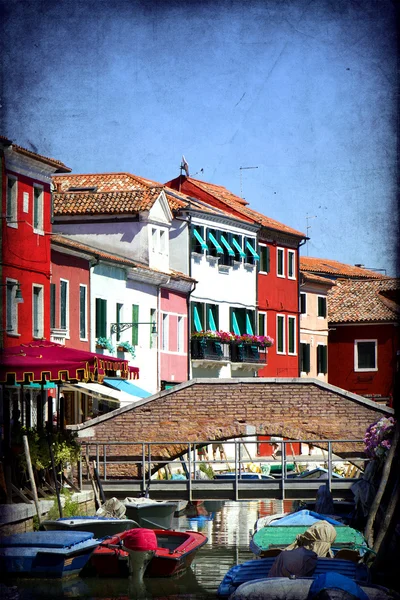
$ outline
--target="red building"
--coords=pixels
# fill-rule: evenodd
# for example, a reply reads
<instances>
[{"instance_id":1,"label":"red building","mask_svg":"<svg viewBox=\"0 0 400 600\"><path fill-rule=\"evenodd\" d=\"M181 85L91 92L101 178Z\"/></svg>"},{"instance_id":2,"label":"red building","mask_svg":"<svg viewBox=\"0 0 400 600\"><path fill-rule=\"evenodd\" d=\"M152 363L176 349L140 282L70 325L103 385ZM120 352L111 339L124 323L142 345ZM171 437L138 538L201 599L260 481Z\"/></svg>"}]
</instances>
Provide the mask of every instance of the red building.
<instances>
[{"instance_id":1,"label":"red building","mask_svg":"<svg viewBox=\"0 0 400 600\"><path fill-rule=\"evenodd\" d=\"M59 235L54 234L51 239L51 273L50 296L50 328L52 341L63 344L67 347L90 351L90 263L95 260L94 254L85 251L72 241Z\"/></svg>"},{"instance_id":2,"label":"red building","mask_svg":"<svg viewBox=\"0 0 400 600\"><path fill-rule=\"evenodd\" d=\"M399 373L399 362L400 354L398 316L400 311L400 303L399 298L400 280L391 278L362 280L337 279L336 284L328 294L329 341L328 345L329 357L328 381L332 384L355 393L392 406L393 397Z\"/></svg>"},{"instance_id":3,"label":"red building","mask_svg":"<svg viewBox=\"0 0 400 600\"><path fill-rule=\"evenodd\" d=\"M259 263L258 278L258 334L271 336L276 343L269 349L267 365L257 373L259 377L295 377L299 374L299 247L305 240L304 234L257 212L249 207L247 201L233 194L223 187L187 177L182 176L170 181L166 185L187 195L198 199L214 207L229 213L239 219L260 225L258 244Z\"/></svg>"},{"instance_id":4,"label":"red building","mask_svg":"<svg viewBox=\"0 0 400 600\"><path fill-rule=\"evenodd\" d=\"M0 137L1 176L1 212L3 216L1 227L2 232L1 253L1 299L0 310L1 328L0 347L15 346L35 339L50 338L50 279L51 275L50 236L52 225L52 205L50 184L52 175L57 172L69 172L69 168L57 160L45 157L16 145L5 137Z\"/></svg>"}]
</instances>

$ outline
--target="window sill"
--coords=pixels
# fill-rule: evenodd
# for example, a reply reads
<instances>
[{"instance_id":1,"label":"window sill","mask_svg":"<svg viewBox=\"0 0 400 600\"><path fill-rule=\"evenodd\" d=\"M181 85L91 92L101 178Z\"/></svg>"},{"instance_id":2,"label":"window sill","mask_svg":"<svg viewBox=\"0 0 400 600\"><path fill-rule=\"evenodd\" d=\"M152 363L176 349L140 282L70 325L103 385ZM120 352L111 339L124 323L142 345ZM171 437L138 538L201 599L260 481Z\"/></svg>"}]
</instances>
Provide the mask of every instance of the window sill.
<instances>
[{"instance_id":1,"label":"window sill","mask_svg":"<svg viewBox=\"0 0 400 600\"><path fill-rule=\"evenodd\" d=\"M18 229L18 223L16 222L7 222L7 226L11 228Z\"/></svg>"},{"instance_id":2,"label":"window sill","mask_svg":"<svg viewBox=\"0 0 400 600\"><path fill-rule=\"evenodd\" d=\"M17 333L19 332L9 331L5 331L5 332L7 336L16 338L21 337L21 334Z\"/></svg>"},{"instance_id":3,"label":"window sill","mask_svg":"<svg viewBox=\"0 0 400 600\"><path fill-rule=\"evenodd\" d=\"M33 229L33 233L39 235L44 236L44 230L42 229Z\"/></svg>"},{"instance_id":4,"label":"window sill","mask_svg":"<svg viewBox=\"0 0 400 600\"><path fill-rule=\"evenodd\" d=\"M277 277L281 278L285 278L287 277L283 274L277 274Z\"/></svg>"}]
</instances>

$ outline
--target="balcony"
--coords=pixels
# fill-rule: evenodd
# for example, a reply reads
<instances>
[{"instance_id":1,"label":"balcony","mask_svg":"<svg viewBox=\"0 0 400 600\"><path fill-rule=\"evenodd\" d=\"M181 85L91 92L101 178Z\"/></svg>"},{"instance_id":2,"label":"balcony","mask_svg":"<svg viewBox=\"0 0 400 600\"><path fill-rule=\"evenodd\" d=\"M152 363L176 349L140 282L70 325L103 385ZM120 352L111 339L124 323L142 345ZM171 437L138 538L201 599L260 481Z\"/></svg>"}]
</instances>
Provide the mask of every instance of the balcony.
<instances>
[{"instance_id":1,"label":"balcony","mask_svg":"<svg viewBox=\"0 0 400 600\"><path fill-rule=\"evenodd\" d=\"M65 341L67 336L67 330L62 328L51 328L50 333L50 340L51 342L60 344L65 345Z\"/></svg>"},{"instance_id":2,"label":"balcony","mask_svg":"<svg viewBox=\"0 0 400 600\"><path fill-rule=\"evenodd\" d=\"M267 361L267 348L260 345L261 344L234 341L224 342L210 338L195 338L191 340L191 359L199 364L210 367L231 363L231 368L236 370L246 365L250 365L254 368L260 368L264 367Z\"/></svg>"}]
</instances>

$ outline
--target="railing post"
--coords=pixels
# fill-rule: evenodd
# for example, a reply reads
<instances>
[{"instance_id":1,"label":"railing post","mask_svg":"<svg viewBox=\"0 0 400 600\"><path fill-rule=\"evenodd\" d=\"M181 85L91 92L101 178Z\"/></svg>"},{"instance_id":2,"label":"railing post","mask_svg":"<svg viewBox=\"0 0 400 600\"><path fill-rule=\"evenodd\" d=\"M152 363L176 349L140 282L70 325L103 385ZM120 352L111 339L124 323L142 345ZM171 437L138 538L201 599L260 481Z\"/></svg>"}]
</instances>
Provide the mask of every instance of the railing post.
<instances>
[{"instance_id":1,"label":"railing post","mask_svg":"<svg viewBox=\"0 0 400 600\"><path fill-rule=\"evenodd\" d=\"M192 502L192 467L191 462L192 464L191 455L191 445L192 444L188 443L188 459L189 471L188 476L189 480L188 485L189 497L189 501Z\"/></svg>"},{"instance_id":2,"label":"railing post","mask_svg":"<svg viewBox=\"0 0 400 600\"><path fill-rule=\"evenodd\" d=\"M281 471L282 475L282 500L285 500L285 481L287 473L286 454L286 442L282 440L282 450L281 454L282 460L282 467Z\"/></svg>"},{"instance_id":3,"label":"railing post","mask_svg":"<svg viewBox=\"0 0 400 600\"><path fill-rule=\"evenodd\" d=\"M105 482L107 479L106 468L107 464L106 451L106 445L104 445L103 448L103 477Z\"/></svg>"},{"instance_id":4,"label":"railing post","mask_svg":"<svg viewBox=\"0 0 400 600\"><path fill-rule=\"evenodd\" d=\"M332 485L332 442L328 440L328 474L329 490L331 493Z\"/></svg>"},{"instance_id":5,"label":"railing post","mask_svg":"<svg viewBox=\"0 0 400 600\"><path fill-rule=\"evenodd\" d=\"M142 491L144 492L146 488L146 472L145 465L146 461L145 452L145 444L146 443L142 442L142 466L141 464L142 472L142 485L143 489Z\"/></svg>"},{"instance_id":6,"label":"railing post","mask_svg":"<svg viewBox=\"0 0 400 600\"><path fill-rule=\"evenodd\" d=\"M151 473L151 443L148 443L148 485L147 483L148 488L148 492L150 491Z\"/></svg>"},{"instance_id":7,"label":"railing post","mask_svg":"<svg viewBox=\"0 0 400 600\"><path fill-rule=\"evenodd\" d=\"M89 464L90 453L89 448L89 443L86 447L87 464ZM90 479L89 473L89 469L87 469L87 481L91 480Z\"/></svg>"},{"instance_id":8,"label":"railing post","mask_svg":"<svg viewBox=\"0 0 400 600\"><path fill-rule=\"evenodd\" d=\"M78 471L78 475L79 487L81 491L82 489L83 482L82 479L82 447L81 447L79 456Z\"/></svg>"},{"instance_id":9,"label":"railing post","mask_svg":"<svg viewBox=\"0 0 400 600\"><path fill-rule=\"evenodd\" d=\"M238 450L238 442L239 444L241 443L236 440L235 441L235 491L235 499L237 502L239 498L238 489L238 460L240 461L240 444L239 447L239 453ZM240 463L239 464L239 469L240 467Z\"/></svg>"}]
</instances>

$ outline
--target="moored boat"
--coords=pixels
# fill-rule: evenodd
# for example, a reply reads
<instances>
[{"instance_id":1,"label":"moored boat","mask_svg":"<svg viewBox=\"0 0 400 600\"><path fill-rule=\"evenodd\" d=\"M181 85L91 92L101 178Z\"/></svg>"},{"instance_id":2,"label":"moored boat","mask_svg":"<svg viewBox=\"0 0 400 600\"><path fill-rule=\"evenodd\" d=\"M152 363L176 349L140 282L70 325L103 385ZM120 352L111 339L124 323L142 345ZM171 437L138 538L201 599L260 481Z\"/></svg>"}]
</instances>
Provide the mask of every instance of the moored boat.
<instances>
[{"instance_id":1,"label":"moored boat","mask_svg":"<svg viewBox=\"0 0 400 600\"><path fill-rule=\"evenodd\" d=\"M156 549L145 571L145 577L166 577L175 576L185 571L191 564L197 552L207 541L207 537L196 531L185 531L161 530L153 529L156 539ZM102 541L93 554L86 570L86 574L102 576L125 577L129 575L129 567L128 554L125 548L124 541L129 532L123 532L117 535ZM143 529L139 531L149 531Z\"/></svg>"},{"instance_id":2,"label":"moored boat","mask_svg":"<svg viewBox=\"0 0 400 600\"><path fill-rule=\"evenodd\" d=\"M267 558L255 559L237 565L228 570L218 588L218 596L223 597L229 597L241 584L258 580L262 578L267 578L276 557L272 556ZM332 572L338 573L352 579L360 582L369 583L370 579L369 568L364 564L336 558L318 557L313 575L315 577L323 573Z\"/></svg>"},{"instance_id":3,"label":"moored boat","mask_svg":"<svg viewBox=\"0 0 400 600\"><path fill-rule=\"evenodd\" d=\"M111 536L127 530L140 527L135 521L128 519L117 519L106 517L94 516L90 517L78 516L72 517L65 517L53 520L46 520L41 523L40 529L48 531L87 531L93 533L95 538L103 538L107 536Z\"/></svg>"},{"instance_id":4,"label":"moored boat","mask_svg":"<svg viewBox=\"0 0 400 600\"><path fill-rule=\"evenodd\" d=\"M3 574L33 577L59 578L80 573L92 554L99 544L99 540L94 538L93 533L78 531L36 531L16 534L0 538L0 572Z\"/></svg>"},{"instance_id":5,"label":"moored boat","mask_svg":"<svg viewBox=\"0 0 400 600\"><path fill-rule=\"evenodd\" d=\"M172 524L173 517L178 507L177 502L158 501L147 498L127 498L123 501L126 507L126 517L136 522L140 527L154 529L170 529Z\"/></svg>"}]
</instances>

